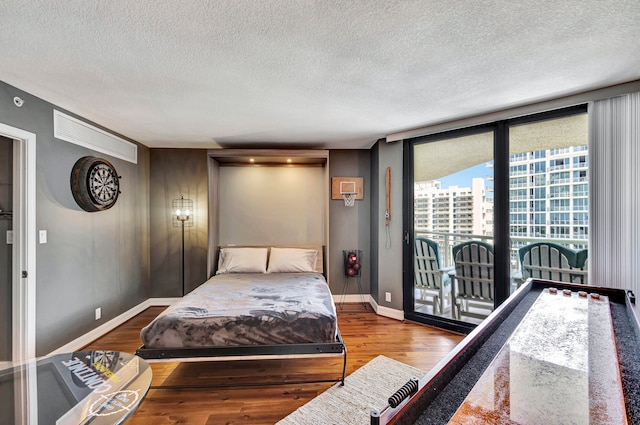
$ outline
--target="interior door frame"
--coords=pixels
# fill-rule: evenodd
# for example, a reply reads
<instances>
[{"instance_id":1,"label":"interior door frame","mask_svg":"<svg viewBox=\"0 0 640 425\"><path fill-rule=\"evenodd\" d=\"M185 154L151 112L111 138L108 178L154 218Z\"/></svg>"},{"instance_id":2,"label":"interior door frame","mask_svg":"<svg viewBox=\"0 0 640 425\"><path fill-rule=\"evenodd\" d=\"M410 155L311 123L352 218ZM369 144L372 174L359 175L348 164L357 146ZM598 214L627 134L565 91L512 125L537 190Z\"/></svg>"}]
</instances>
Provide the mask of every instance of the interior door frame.
<instances>
[{"instance_id":1,"label":"interior door frame","mask_svg":"<svg viewBox=\"0 0 640 425\"><path fill-rule=\"evenodd\" d=\"M36 328L35 324L36 308L36 134L4 124L0 122L0 135L13 140L13 233L12 256L12 360L16 362L34 358L36 350Z\"/></svg>"}]
</instances>

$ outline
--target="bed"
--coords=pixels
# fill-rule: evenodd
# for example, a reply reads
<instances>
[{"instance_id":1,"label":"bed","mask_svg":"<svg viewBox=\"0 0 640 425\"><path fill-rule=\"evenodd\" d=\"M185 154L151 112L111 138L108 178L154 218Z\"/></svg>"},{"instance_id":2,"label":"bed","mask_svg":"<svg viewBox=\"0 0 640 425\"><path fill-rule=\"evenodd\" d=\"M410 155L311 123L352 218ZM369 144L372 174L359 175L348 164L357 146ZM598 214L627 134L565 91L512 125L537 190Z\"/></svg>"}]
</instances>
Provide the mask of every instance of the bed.
<instances>
[{"instance_id":1,"label":"bed","mask_svg":"<svg viewBox=\"0 0 640 425\"><path fill-rule=\"evenodd\" d=\"M203 284L164 311L141 331L142 346L135 353L148 361L197 361L261 359L289 357L343 356L342 375L337 381L344 383L346 367L346 348L338 331L336 309L331 292L323 274L322 248L276 247L220 247L217 273Z\"/></svg>"}]
</instances>

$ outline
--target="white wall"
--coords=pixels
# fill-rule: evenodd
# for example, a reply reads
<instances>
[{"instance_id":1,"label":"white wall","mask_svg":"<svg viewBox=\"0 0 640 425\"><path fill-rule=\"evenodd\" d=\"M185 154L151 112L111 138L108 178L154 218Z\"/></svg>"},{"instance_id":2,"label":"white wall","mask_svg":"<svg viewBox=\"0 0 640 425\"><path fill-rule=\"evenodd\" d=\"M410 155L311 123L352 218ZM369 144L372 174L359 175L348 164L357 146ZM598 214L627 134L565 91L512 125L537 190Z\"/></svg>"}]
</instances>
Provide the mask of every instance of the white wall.
<instances>
[{"instance_id":1,"label":"white wall","mask_svg":"<svg viewBox=\"0 0 640 425\"><path fill-rule=\"evenodd\" d=\"M284 244L296 244L325 243L324 238L325 187L325 169L321 167L253 167L221 166L219 178L219 245Z\"/></svg>"}]
</instances>

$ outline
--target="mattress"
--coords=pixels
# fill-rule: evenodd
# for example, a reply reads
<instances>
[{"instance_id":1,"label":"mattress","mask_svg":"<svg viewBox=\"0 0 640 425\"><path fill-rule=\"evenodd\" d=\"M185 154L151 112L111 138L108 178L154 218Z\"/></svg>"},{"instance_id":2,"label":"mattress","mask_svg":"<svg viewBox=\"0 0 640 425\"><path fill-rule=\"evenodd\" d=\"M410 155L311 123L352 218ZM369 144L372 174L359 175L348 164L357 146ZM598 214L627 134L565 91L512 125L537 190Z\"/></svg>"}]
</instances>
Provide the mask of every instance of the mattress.
<instances>
[{"instance_id":1,"label":"mattress","mask_svg":"<svg viewBox=\"0 0 640 425\"><path fill-rule=\"evenodd\" d=\"M215 276L168 308L140 332L145 348L219 347L234 346L293 344L336 342L337 334L337 315L331 292L322 273L269 273L245 274L236 273Z\"/></svg>"}]
</instances>

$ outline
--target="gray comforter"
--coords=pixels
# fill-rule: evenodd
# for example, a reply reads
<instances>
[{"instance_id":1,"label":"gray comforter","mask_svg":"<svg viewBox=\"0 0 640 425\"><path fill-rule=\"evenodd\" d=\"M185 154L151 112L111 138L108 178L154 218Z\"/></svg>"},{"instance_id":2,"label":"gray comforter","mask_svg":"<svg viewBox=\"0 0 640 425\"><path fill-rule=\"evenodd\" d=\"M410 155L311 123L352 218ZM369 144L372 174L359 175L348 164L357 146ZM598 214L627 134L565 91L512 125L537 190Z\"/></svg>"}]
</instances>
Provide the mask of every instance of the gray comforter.
<instances>
[{"instance_id":1,"label":"gray comforter","mask_svg":"<svg viewBox=\"0 0 640 425\"><path fill-rule=\"evenodd\" d=\"M146 348L167 348L290 344L335 342L337 333L336 311L330 290L323 276L316 273L275 273L271 274L228 274L215 276L167 309L141 331L141 338Z\"/></svg>"}]
</instances>

